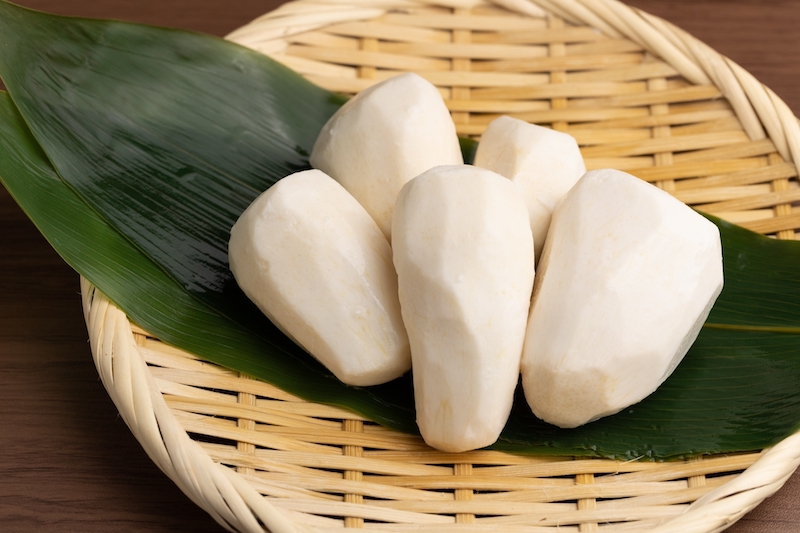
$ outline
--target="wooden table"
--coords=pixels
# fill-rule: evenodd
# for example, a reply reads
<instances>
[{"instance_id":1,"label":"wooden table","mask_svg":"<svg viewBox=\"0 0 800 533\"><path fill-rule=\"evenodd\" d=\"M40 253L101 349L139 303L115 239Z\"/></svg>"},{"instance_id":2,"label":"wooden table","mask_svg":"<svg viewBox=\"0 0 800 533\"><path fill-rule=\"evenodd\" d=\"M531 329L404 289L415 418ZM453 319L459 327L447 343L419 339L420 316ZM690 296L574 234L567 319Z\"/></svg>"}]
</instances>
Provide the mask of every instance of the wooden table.
<instances>
[{"instance_id":1,"label":"wooden table","mask_svg":"<svg viewBox=\"0 0 800 533\"><path fill-rule=\"evenodd\" d=\"M7 533L28 532L220 532L224 530L185 497L149 460L123 423L98 378L90 356L78 290L78 277L55 253L0 186L0 446L0 531ZM800 108L800 6L793 0L626 0L631 4L674 22L746 68L780 95L797 114ZM179 27L222 35L280 4L280 0L18 0L23 5L61 14L105 17ZM775 495L727 531L734 533L787 533L800 531L800 472Z\"/></svg>"}]
</instances>

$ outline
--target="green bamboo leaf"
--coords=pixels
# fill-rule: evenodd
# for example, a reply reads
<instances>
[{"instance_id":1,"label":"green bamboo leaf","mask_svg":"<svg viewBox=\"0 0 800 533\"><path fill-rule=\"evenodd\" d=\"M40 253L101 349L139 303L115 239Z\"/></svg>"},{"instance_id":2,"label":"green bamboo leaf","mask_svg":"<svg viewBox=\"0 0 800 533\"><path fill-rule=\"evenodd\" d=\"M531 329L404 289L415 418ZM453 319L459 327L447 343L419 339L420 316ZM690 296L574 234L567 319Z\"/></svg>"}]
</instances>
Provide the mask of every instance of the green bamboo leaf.
<instances>
[{"instance_id":1,"label":"green bamboo leaf","mask_svg":"<svg viewBox=\"0 0 800 533\"><path fill-rule=\"evenodd\" d=\"M409 410L410 384L405 380L368 390L346 387L273 327L266 339L256 335L194 299L150 259L101 218L62 181L28 129L7 93L0 92L0 180L48 241L69 265L89 280L126 312L131 319L148 331L157 332L162 340L220 364L262 378L286 390L310 399L349 408L367 415L384 424L414 432L413 408Z\"/></svg>"},{"instance_id":2,"label":"green bamboo leaf","mask_svg":"<svg viewBox=\"0 0 800 533\"><path fill-rule=\"evenodd\" d=\"M308 167L307 157L322 126L343 100L311 84L279 64L251 50L211 36L134 24L52 16L0 1L0 75L36 137L63 178L109 222L162 267L196 297L243 322L251 319L254 308L238 290L227 266L227 244L230 227L248 204L272 183L290 173Z\"/></svg>"},{"instance_id":3,"label":"green bamboo leaf","mask_svg":"<svg viewBox=\"0 0 800 533\"><path fill-rule=\"evenodd\" d=\"M751 232L717 219L711 219L722 228L731 244L725 254L726 268L725 272L726 296L714 306L705 326L726 329L746 329L752 331L767 331L800 333L800 278L797 274L799 262L798 243L793 241L781 241L763 238L753 238Z\"/></svg>"},{"instance_id":4,"label":"green bamboo leaf","mask_svg":"<svg viewBox=\"0 0 800 533\"><path fill-rule=\"evenodd\" d=\"M407 379L368 391L331 384L329 376L249 307L233 305L238 293L231 286L222 256L229 226L255 193L257 168L274 171L267 181L306 163L303 154L337 103L329 93L310 88L295 75L228 43L187 33L119 23L64 19L29 12L0 3L0 41L7 57L0 57L0 70L24 116L58 172L79 194L70 209L57 205L68 188L55 186L56 173L48 166L50 193L32 191L26 199L13 192L36 222L64 257L82 250L84 264L73 263L139 323L163 339L226 366L255 375L303 397L349 407L374 420L402 430L413 430L413 401ZM800 262L800 245L770 240L717 220L723 237L726 285L706 327L678 371L651 397L619 414L574 430L560 430L536 420L520 400L497 448L523 452L662 458L763 448L797 429L800 418L800 315L797 299L800 276L791 269ZM249 145L231 158L229 129L242 119L248 128L261 127L241 117L244 110L264 112L271 119L260 131L282 149L263 153ZM248 103L224 105L233 118L216 116L226 128L202 118L207 107L226 100L233 93ZM101 252L86 246L86 235L101 231L92 225L104 224ZM141 265L128 263L130 253L151 265L140 278L125 279ZM255 88L271 84L270 103L253 107L262 95ZM247 69L229 68L240 53L247 56ZM78 212L95 217L86 226L74 225ZM186 182L185 169L200 169ZM103 215L99 218L83 201ZM31 169L20 164L22 175ZM264 326L256 335L254 325Z\"/></svg>"}]
</instances>

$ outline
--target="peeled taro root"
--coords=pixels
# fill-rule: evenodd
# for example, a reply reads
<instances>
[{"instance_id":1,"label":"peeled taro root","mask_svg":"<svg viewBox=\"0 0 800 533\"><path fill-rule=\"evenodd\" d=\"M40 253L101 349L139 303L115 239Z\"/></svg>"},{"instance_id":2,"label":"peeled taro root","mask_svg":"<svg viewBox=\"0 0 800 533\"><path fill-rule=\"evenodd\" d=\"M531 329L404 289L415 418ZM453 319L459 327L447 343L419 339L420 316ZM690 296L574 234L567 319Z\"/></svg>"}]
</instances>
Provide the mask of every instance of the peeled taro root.
<instances>
[{"instance_id":1,"label":"peeled taro root","mask_svg":"<svg viewBox=\"0 0 800 533\"><path fill-rule=\"evenodd\" d=\"M508 418L519 375L519 365L534 275L533 244L525 205L512 182L490 171L466 165L433 168L407 183L398 196L393 223L393 247L402 312L411 345L417 424L426 443L443 451L458 452L486 446L495 442Z\"/></svg>"},{"instance_id":2,"label":"peeled taro root","mask_svg":"<svg viewBox=\"0 0 800 533\"><path fill-rule=\"evenodd\" d=\"M647 397L672 373L692 344L722 288L723 278L720 236L715 225L667 193L631 175L615 170L590 171L579 181L555 211L537 274L522 361L522 378L526 398L536 416L560 427L575 427L615 413Z\"/></svg>"},{"instance_id":3,"label":"peeled taro root","mask_svg":"<svg viewBox=\"0 0 800 533\"><path fill-rule=\"evenodd\" d=\"M535 255L538 262L545 242L553 210L586 171L585 165L576 140L570 135L506 116L502 116L492 121L482 135L473 164L493 171L513 181L521 190L528 210L535 248Z\"/></svg>"},{"instance_id":4,"label":"peeled taro root","mask_svg":"<svg viewBox=\"0 0 800 533\"><path fill-rule=\"evenodd\" d=\"M244 212L233 227L229 244L230 267L238 284L249 298L285 333L323 364L344 383L361 386L383 383L400 376L409 369L411 363L408 340L402 321L397 293L397 280L388 241L361 205L337 182L319 170L308 170L284 178L258 197Z\"/></svg>"},{"instance_id":5,"label":"peeled taro root","mask_svg":"<svg viewBox=\"0 0 800 533\"><path fill-rule=\"evenodd\" d=\"M376 222L387 239L391 240L392 213L397 194L406 182L434 166L462 164L463 160L454 124L438 89L418 75L406 73L377 84L361 92L342 106L323 127L315 143L310 158L310 165L325 172L340 183L357 199Z\"/></svg>"}]
</instances>

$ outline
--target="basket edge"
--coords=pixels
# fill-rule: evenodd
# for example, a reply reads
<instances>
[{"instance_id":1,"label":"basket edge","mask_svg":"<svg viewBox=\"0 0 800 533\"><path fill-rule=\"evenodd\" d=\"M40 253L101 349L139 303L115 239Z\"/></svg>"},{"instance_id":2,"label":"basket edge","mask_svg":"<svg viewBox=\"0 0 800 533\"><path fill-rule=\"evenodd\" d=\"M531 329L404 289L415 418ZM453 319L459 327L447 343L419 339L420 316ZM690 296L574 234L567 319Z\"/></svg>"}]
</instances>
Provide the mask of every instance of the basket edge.
<instances>
[{"instance_id":1,"label":"basket edge","mask_svg":"<svg viewBox=\"0 0 800 533\"><path fill-rule=\"evenodd\" d=\"M230 531L261 533L265 531L258 523L262 523L275 533L307 531L299 529L243 479L228 468L213 461L206 451L193 441L174 416L167 405L138 348L128 317L82 275L80 281L83 308L93 359L102 383L129 429L153 462L196 504L207 512L221 525Z\"/></svg>"}]
</instances>

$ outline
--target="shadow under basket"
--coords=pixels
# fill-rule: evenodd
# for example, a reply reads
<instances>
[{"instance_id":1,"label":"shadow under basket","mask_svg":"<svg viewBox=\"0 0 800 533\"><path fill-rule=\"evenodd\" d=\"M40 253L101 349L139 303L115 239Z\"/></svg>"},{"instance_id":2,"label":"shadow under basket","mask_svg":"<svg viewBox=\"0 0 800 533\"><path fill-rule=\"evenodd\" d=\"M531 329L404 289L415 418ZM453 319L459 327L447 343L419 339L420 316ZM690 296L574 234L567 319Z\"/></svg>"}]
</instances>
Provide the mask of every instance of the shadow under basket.
<instances>
[{"instance_id":1,"label":"shadow under basket","mask_svg":"<svg viewBox=\"0 0 800 533\"><path fill-rule=\"evenodd\" d=\"M169 346L137 327L89 282L82 280L84 308L94 359L104 384L127 424L154 462L194 501L230 531L333 531L345 527L401 531L587 532L596 531L714 532L723 530L781 487L800 463L800 435L791 436L768 450L663 463L516 455L490 450L449 455L429 448L417 437L394 432L342 409L304 401L273 386L204 361ZM780 99L739 66L667 22L612 0L497 0L493 2L446 0L436 3L415 0L297 1L286 4L227 36L232 40L267 54L324 88L350 95L403 71L415 71L440 88L460 135L477 138L492 119L504 114L570 133L578 140L588 168L619 168L652 183L690 205L757 232L793 240L800 225L798 170L800 131L797 119Z\"/></svg>"}]
</instances>

